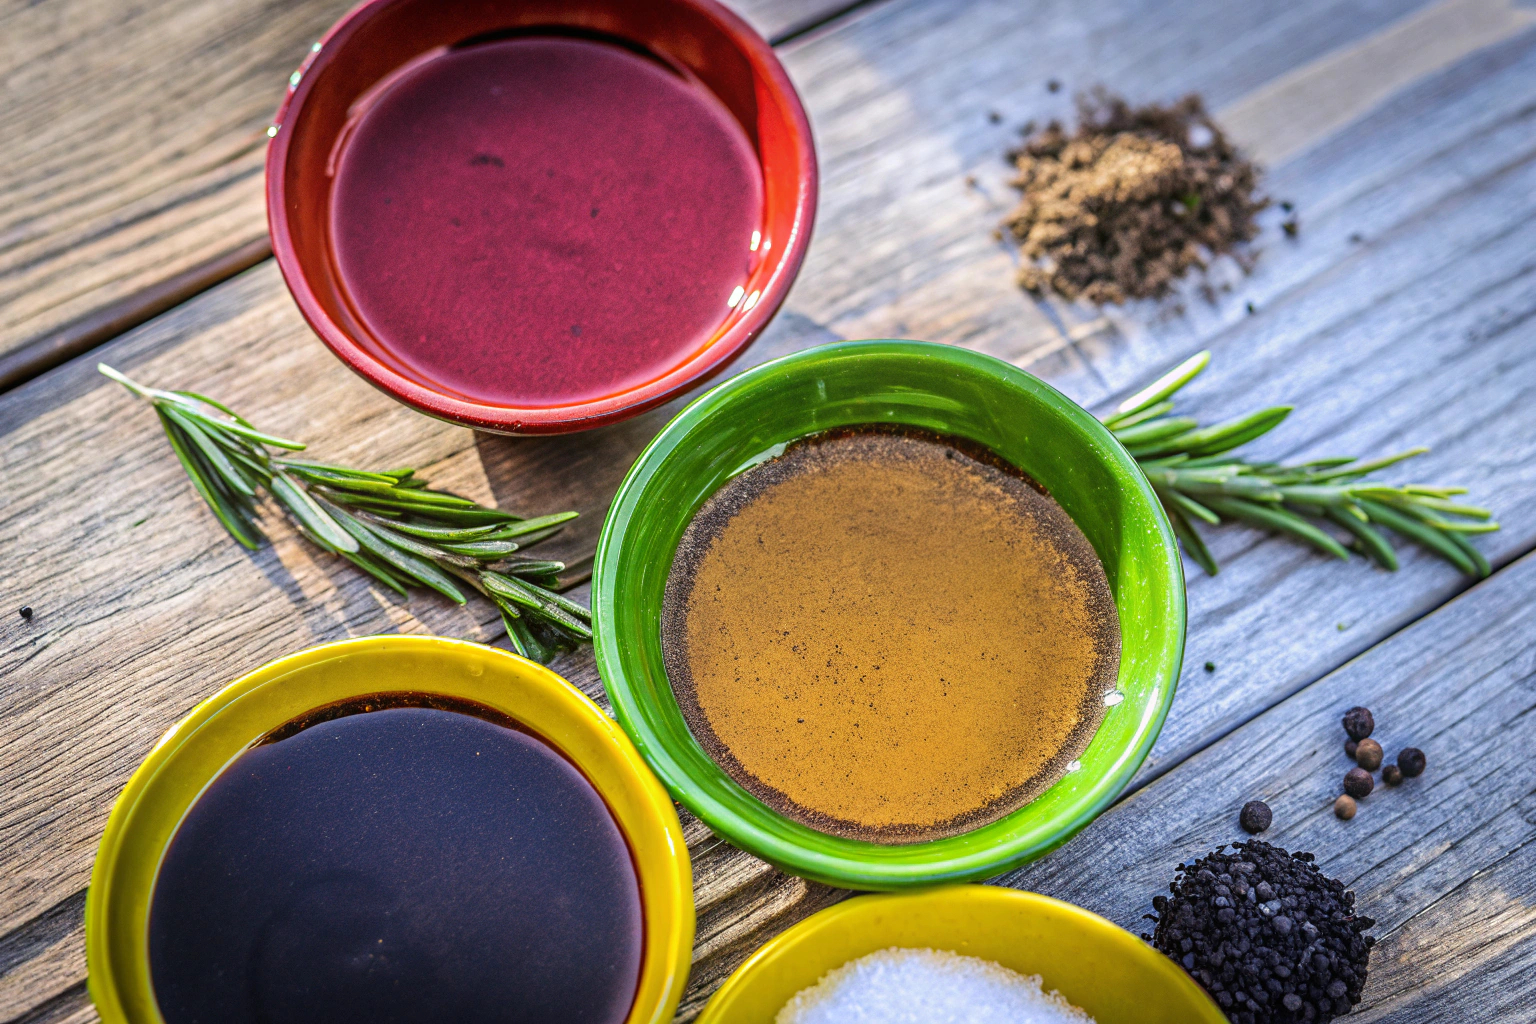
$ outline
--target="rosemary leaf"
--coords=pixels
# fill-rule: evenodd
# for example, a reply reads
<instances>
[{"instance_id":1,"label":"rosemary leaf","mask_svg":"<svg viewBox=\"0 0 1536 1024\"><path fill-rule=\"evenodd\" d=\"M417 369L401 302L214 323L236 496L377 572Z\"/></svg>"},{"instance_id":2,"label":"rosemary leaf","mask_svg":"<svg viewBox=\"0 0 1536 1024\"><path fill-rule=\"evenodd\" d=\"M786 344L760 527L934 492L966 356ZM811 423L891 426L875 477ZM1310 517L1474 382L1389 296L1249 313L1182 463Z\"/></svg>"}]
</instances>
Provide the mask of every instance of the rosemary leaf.
<instances>
[{"instance_id":1,"label":"rosemary leaf","mask_svg":"<svg viewBox=\"0 0 1536 1024\"><path fill-rule=\"evenodd\" d=\"M1112 417L1104 421L1117 435L1126 429L1152 419L1163 416L1174 408L1174 403L1170 400L1165 400L1124 417Z\"/></svg>"},{"instance_id":2,"label":"rosemary leaf","mask_svg":"<svg viewBox=\"0 0 1536 1024\"><path fill-rule=\"evenodd\" d=\"M526 519L509 524L497 530L484 539L505 540L528 535L537 532L559 526L578 517L578 512L570 511Z\"/></svg>"},{"instance_id":3,"label":"rosemary leaf","mask_svg":"<svg viewBox=\"0 0 1536 1024\"><path fill-rule=\"evenodd\" d=\"M343 556L355 565L402 596L408 596L407 584L383 562L373 558L366 552L361 550Z\"/></svg>"},{"instance_id":4,"label":"rosemary leaf","mask_svg":"<svg viewBox=\"0 0 1536 1024\"><path fill-rule=\"evenodd\" d=\"M1105 421L1113 429L1118 419L1123 419L1169 398L1205 369L1210 359L1210 351L1202 351L1186 360L1144 389L1122 402L1114 414Z\"/></svg>"},{"instance_id":5,"label":"rosemary leaf","mask_svg":"<svg viewBox=\"0 0 1536 1024\"><path fill-rule=\"evenodd\" d=\"M306 446L301 443L288 440L256 430L245 425L243 421L235 420L212 420L194 406L184 404L179 407L188 415L205 421L210 425L239 436L254 443L290 450L301 450Z\"/></svg>"},{"instance_id":6,"label":"rosemary leaf","mask_svg":"<svg viewBox=\"0 0 1536 1024\"><path fill-rule=\"evenodd\" d=\"M524 559L509 562L507 557L558 532L577 513L565 512L528 519L481 505L459 495L433 489L409 467L378 473L307 460L273 457L268 448L299 452L305 445L262 432L220 402L190 391L171 392L145 387L103 364L98 369L154 408L173 450L196 491L228 532L241 544L254 549L265 539L255 520L259 492L265 489L302 537L322 549L345 558L382 585L404 596L413 586L426 586L463 605L466 599L453 577L465 580L498 608L512 648L525 656L544 661L573 640L591 639L590 610L550 589L566 566L560 561ZM499 573L483 569L498 564Z\"/></svg>"},{"instance_id":7,"label":"rosemary leaf","mask_svg":"<svg viewBox=\"0 0 1536 1024\"><path fill-rule=\"evenodd\" d=\"M1212 525L1218 525L1222 520L1212 511L1193 499L1175 490L1158 490L1158 494L1166 503L1170 502L1178 507L1182 511Z\"/></svg>"},{"instance_id":8,"label":"rosemary leaf","mask_svg":"<svg viewBox=\"0 0 1536 1024\"><path fill-rule=\"evenodd\" d=\"M490 561L509 556L518 550L521 545L514 541L479 540L463 543L441 542L442 550L480 561Z\"/></svg>"},{"instance_id":9,"label":"rosemary leaf","mask_svg":"<svg viewBox=\"0 0 1536 1024\"><path fill-rule=\"evenodd\" d=\"M258 548L263 538L256 526L239 510L227 504L216 490L200 465L193 460L191 440L185 438L180 429L162 410L157 409L164 430L172 448L192 482L195 489L231 536L244 546L251 549Z\"/></svg>"},{"instance_id":10,"label":"rosemary leaf","mask_svg":"<svg viewBox=\"0 0 1536 1024\"><path fill-rule=\"evenodd\" d=\"M319 463L306 460L281 459L283 468L317 481L336 480L346 481L350 480L375 482L391 486L399 483L394 475L355 470L345 467Z\"/></svg>"},{"instance_id":11,"label":"rosemary leaf","mask_svg":"<svg viewBox=\"0 0 1536 1024\"><path fill-rule=\"evenodd\" d=\"M1459 548L1472 564L1474 573L1480 578L1487 578L1491 573L1491 567L1486 557L1463 536L1457 533L1450 533L1445 535L1446 539Z\"/></svg>"},{"instance_id":12,"label":"rosemary leaf","mask_svg":"<svg viewBox=\"0 0 1536 1024\"><path fill-rule=\"evenodd\" d=\"M1333 470L1319 474L1315 477L1318 481L1360 476L1383 469L1410 458L1427 453L1430 449L1426 447L1418 447L1375 460L1343 465Z\"/></svg>"},{"instance_id":13,"label":"rosemary leaf","mask_svg":"<svg viewBox=\"0 0 1536 1024\"><path fill-rule=\"evenodd\" d=\"M1355 537L1364 553L1383 568L1389 571L1396 571L1398 564L1395 552L1388 541L1376 530L1346 509L1337 507L1328 507L1321 510L1324 516L1350 533Z\"/></svg>"},{"instance_id":14,"label":"rosemary leaf","mask_svg":"<svg viewBox=\"0 0 1536 1024\"><path fill-rule=\"evenodd\" d=\"M1205 570L1208 575L1214 576L1218 574L1218 566L1203 540L1195 530L1178 506L1173 505L1166 508L1174 533L1190 556Z\"/></svg>"},{"instance_id":15,"label":"rosemary leaf","mask_svg":"<svg viewBox=\"0 0 1536 1024\"><path fill-rule=\"evenodd\" d=\"M496 570L499 574L508 575L513 575L524 578L547 576L554 576L566 569L565 562L546 560L541 561L529 560L504 562L497 565Z\"/></svg>"},{"instance_id":16,"label":"rosemary leaf","mask_svg":"<svg viewBox=\"0 0 1536 1024\"><path fill-rule=\"evenodd\" d=\"M1350 554L1337 540L1298 515L1285 509L1251 502L1241 498L1209 498L1206 503L1215 511L1247 523L1290 534L1311 544L1325 552L1347 561Z\"/></svg>"},{"instance_id":17,"label":"rosemary leaf","mask_svg":"<svg viewBox=\"0 0 1536 1024\"><path fill-rule=\"evenodd\" d=\"M1215 455L1229 450L1254 439L1274 428L1287 417L1293 407L1280 406L1264 410L1214 426L1190 431L1139 449L1132 447L1132 454L1141 457L1183 452L1195 457Z\"/></svg>"},{"instance_id":18,"label":"rosemary leaf","mask_svg":"<svg viewBox=\"0 0 1536 1024\"><path fill-rule=\"evenodd\" d=\"M458 604L466 604L466 599L450 578L430 562L410 552L396 547L375 532L373 528L348 515L343 510L332 508L337 520L357 544L402 574L441 593Z\"/></svg>"},{"instance_id":19,"label":"rosemary leaf","mask_svg":"<svg viewBox=\"0 0 1536 1024\"><path fill-rule=\"evenodd\" d=\"M235 490L254 498L255 492L236 468L225 451L195 419L173 405L167 405L163 411L164 415L174 420L213 466Z\"/></svg>"},{"instance_id":20,"label":"rosemary leaf","mask_svg":"<svg viewBox=\"0 0 1536 1024\"><path fill-rule=\"evenodd\" d=\"M297 519L336 550L349 553L359 550L359 541L340 526L319 505L312 496L281 471L276 471L273 476L270 486L273 496Z\"/></svg>"},{"instance_id":21,"label":"rosemary leaf","mask_svg":"<svg viewBox=\"0 0 1536 1024\"><path fill-rule=\"evenodd\" d=\"M578 615L590 616L590 612L558 595L526 583L514 577L484 570L479 577L491 591L522 606L538 610L548 619L583 640L590 640L592 636L590 628Z\"/></svg>"},{"instance_id":22,"label":"rosemary leaf","mask_svg":"<svg viewBox=\"0 0 1536 1024\"><path fill-rule=\"evenodd\" d=\"M472 505L468 507L442 506L416 500L415 495L424 492L397 490L388 495L380 494L360 495L316 485L319 492L330 494L348 504L385 513L412 513L430 516L443 522L461 525L481 525L489 523L502 523L515 518L499 511Z\"/></svg>"},{"instance_id":23,"label":"rosemary leaf","mask_svg":"<svg viewBox=\"0 0 1536 1024\"><path fill-rule=\"evenodd\" d=\"M1466 554L1463 548L1438 530L1384 504L1362 498L1357 502L1372 521L1381 524L1443 557L1468 574L1481 575L1478 564Z\"/></svg>"},{"instance_id":24,"label":"rosemary leaf","mask_svg":"<svg viewBox=\"0 0 1536 1024\"><path fill-rule=\"evenodd\" d=\"M1198 426L1198 421L1187 417L1166 417L1147 421L1130 427L1117 427L1114 431L1116 438L1128 448L1134 449L1140 446L1145 446L1187 433Z\"/></svg>"},{"instance_id":25,"label":"rosemary leaf","mask_svg":"<svg viewBox=\"0 0 1536 1024\"><path fill-rule=\"evenodd\" d=\"M1414 492L1415 503L1425 508L1438 512L1481 520L1490 520L1492 515L1491 511L1484 508L1451 502L1442 498L1425 495L1421 492L1427 489L1421 488Z\"/></svg>"},{"instance_id":26,"label":"rosemary leaf","mask_svg":"<svg viewBox=\"0 0 1536 1024\"><path fill-rule=\"evenodd\" d=\"M1172 396L1206 367L1209 354L1200 352L1121 404L1104 422L1142 468L1164 508L1184 550L1211 575L1217 566L1194 526L1194 519L1211 523L1214 516L1224 516L1293 536L1345 560L1350 551L1304 516L1323 518L1349 532L1357 549L1385 569L1395 570L1399 562L1390 542L1376 526L1383 526L1443 557L1464 572L1487 575L1491 568L1465 535L1498 530L1489 510L1450 499L1467 492L1465 488L1422 485L1397 486L1362 480L1367 475L1428 451L1420 447L1364 462L1351 457L1318 458L1294 465L1247 460L1230 452L1275 427L1287 417L1292 407L1278 406L1210 427L1167 433L1167 423L1193 424L1191 419L1175 416Z\"/></svg>"},{"instance_id":27,"label":"rosemary leaf","mask_svg":"<svg viewBox=\"0 0 1536 1024\"><path fill-rule=\"evenodd\" d=\"M368 522L387 526L399 532L434 542L465 543L487 539L492 533L500 528L499 524L487 524L469 527L447 526L443 527L407 522L397 519L390 519L365 510L354 509L353 513L356 517Z\"/></svg>"}]
</instances>

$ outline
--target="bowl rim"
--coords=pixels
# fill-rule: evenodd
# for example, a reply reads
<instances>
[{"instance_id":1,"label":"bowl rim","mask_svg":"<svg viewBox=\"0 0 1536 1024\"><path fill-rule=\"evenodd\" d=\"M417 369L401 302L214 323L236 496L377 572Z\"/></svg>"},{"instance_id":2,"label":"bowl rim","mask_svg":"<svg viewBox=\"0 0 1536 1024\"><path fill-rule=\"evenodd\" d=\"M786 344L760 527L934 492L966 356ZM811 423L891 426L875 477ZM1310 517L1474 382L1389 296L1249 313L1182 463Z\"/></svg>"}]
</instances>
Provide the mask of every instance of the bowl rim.
<instances>
[{"instance_id":1,"label":"bowl rim","mask_svg":"<svg viewBox=\"0 0 1536 1024\"><path fill-rule=\"evenodd\" d=\"M303 114L313 77L309 72L327 66L341 50L352 30L379 9L400 0L363 0L334 23L311 49L293 75L271 123L265 163L265 201L271 247L282 276L305 321L338 359L380 390L426 415L474 428L502 434L534 435L580 431L626 419L670 400L722 371L763 331L779 309L798 274L810 240L818 200L819 172L811 127L798 93L770 44L740 16L716 0L666 0L671 4L690 8L715 22L749 62L760 90L783 106L790 126L788 143L795 153L796 192L792 227L757 303L725 331L656 378L621 393L559 406L510 406L454 396L412 380L375 358L328 314L305 275L289 224L286 175L292 133L283 127Z\"/></svg>"},{"instance_id":2,"label":"bowl rim","mask_svg":"<svg viewBox=\"0 0 1536 1024\"><path fill-rule=\"evenodd\" d=\"M1199 1002L1208 1008L1207 1020L1212 1024L1224 1024L1226 1017L1180 966L1126 930L1103 917L1075 904L1034 892L993 885L965 884L896 893L885 893L857 896L819 911L771 939L741 964L712 995L696 1024L728 1024L732 1000L760 972L769 971L805 941L849 918L878 912L890 905L917 902L958 902L981 907L1010 904L1063 917L1081 929L1099 934L1106 944L1112 944L1132 956L1143 955L1177 987L1193 991ZM827 965L822 974L840 965Z\"/></svg>"},{"instance_id":3,"label":"bowl rim","mask_svg":"<svg viewBox=\"0 0 1536 1024\"><path fill-rule=\"evenodd\" d=\"M129 833L135 812L151 798L161 769L224 711L262 688L342 658L407 653L437 657L465 666L473 678L481 677L487 664L497 663L519 692L535 692L547 709L573 730L560 738L530 724L529 728L584 772L629 843L641 895L645 940L635 999L625 1024L664 1024L671 1019L688 981L695 924L690 856L673 803L623 731L587 696L549 668L504 650L466 640L420 635L382 634L321 644L281 657L238 678L199 703L157 741L116 799L93 863L84 914L89 994L105 1024L164 1024L151 993L147 1006L134 1007L124 998L123 975L148 970L147 931L135 941L131 963L113 951L113 935L124 927L114 894L133 880L122 877L122 859L135 838ZM587 769L600 758L578 756L569 746L580 735L598 739L610 766L622 779L627 823L613 805L614 784L599 785ZM477 700L522 723L514 696L499 704L447 673L430 686L411 690ZM153 855L157 866L175 832L174 826ZM379 689L363 688L354 694L402 692L397 685ZM199 785L202 790L227 766L227 762Z\"/></svg>"},{"instance_id":4,"label":"bowl rim","mask_svg":"<svg viewBox=\"0 0 1536 1024\"><path fill-rule=\"evenodd\" d=\"M617 719L668 791L720 837L793 875L848 889L885 890L991 878L1035 859L1067 842L1114 802L1143 763L1159 735L1175 695L1182 665L1186 626L1186 597L1181 554L1165 513L1137 463L1097 418L1042 380L996 357L946 344L895 339L872 339L828 343L768 361L722 382L690 403L649 443L630 468L609 507L596 550L592 580L595 661ZM1136 741L1077 803L1038 839L1015 838L969 854L933 855L893 864L849 852L836 854L813 849L767 832L727 804L699 791L688 771L672 756L667 739L651 729L641 712L645 702L622 668L628 638L614 636L620 556L643 489L655 471L701 420L763 379L788 369L847 356L874 357L882 355L919 356L942 361L959 372L984 373L1029 392L1078 428L1105 454L1111 473L1142 502L1154 517L1162 559L1161 570L1169 584L1169 642L1156 658L1156 682L1161 697L1143 714ZM900 847L915 852L955 841L967 834ZM755 798L747 796L778 819L789 820ZM877 845L843 841L853 848Z\"/></svg>"}]
</instances>

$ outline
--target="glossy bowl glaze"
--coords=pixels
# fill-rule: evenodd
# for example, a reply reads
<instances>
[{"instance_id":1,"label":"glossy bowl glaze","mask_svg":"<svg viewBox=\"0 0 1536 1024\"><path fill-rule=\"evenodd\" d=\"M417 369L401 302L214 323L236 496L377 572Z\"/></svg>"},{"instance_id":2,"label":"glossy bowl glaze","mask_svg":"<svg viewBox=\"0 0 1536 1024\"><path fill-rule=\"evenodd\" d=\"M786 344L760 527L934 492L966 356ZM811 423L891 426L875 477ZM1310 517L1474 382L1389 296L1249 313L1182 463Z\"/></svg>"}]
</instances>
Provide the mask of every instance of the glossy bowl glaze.
<instances>
[{"instance_id":1,"label":"glossy bowl glaze","mask_svg":"<svg viewBox=\"0 0 1536 1024\"><path fill-rule=\"evenodd\" d=\"M947 887L924 892L860 897L821 911L772 940L737 969L712 998L697 1024L770 1024L788 1000L846 962L889 947L938 949L993 961L1024 975L1040 975L1044 991L1056 991L1094 1017L1098 1024L1226 1024L1221 1010L1179 966L1134 935L1077 906L1039 895L998 887L972 885Z\"/></svg>"},{"instance_id":2,"label":"glossy bowl glaze","mask_svg":"<svg viewBox=\"0 0 1536 1024\"><path fill-rule=\"evenodd\" d=\"M886 889L992 877L1052 850L1085 826L1120 793L1151 749L1172 700L1182 658L1185 618L1183 575L1176 543L1161 507L1136 463L1093 416L1038 379L995 358L948 346L907 341L866 341L825 345L760 365L714 388L679 414L640 455L614 498L599 542L593 584L597 663L620 722L671 793L725 839L790 873L850 889ZM1076 769L1027 806L956 837L907 845L881 845L822 833L783 817L731 780L691 736L664 671L660 634L662 598L676 547L695 512L726 480L809 433L858 424L903 424L980 443L1043 484L1083 531L1104 565L1121 625L1120 703L1110 708Z\"/></svg>"},{"instance_id":3,"label":"glossy bowl glaze","mask_svg":"<svg viewBox=\"0 0 1536 1024\"><path fill-rule=\"evenodd\" d=\"M152 990L148 949L148 918L153 886L163 855L179 823L202 791L234 758L267 733L317 707L363 695L401 691L428 692L478 702L520 722L574 762L600 794L627 839L637 870L644 920L642 963L636 996L627 1024L662 1024L671 1020L688 976L694 927L691 868L674 806L623 733L584 695L548 669L499 649L459 640L417 636L376 636L324 645L280 659L235 681L198 706L162 738L130 780L113 808L92 872L85 916L90 995L106 1024L162 1024Z\"/></svg>"},{"instance_id":4,"label":"glossy bowl glaze","mask_svg":"<svg viewBox=\"0 0 1536 1024\"><path fill-rule=\"evenodd\" d=\"M446 4L430 0L366 0L334 25L292 77L290 90L275 117L266 163L267 210L274 255L302 314L326 345L348 366L387 393L429 415L498 433L543 434L585 429L622 419L664 402L727 366L767 324L786 296L808 244L817 198L817 165L808 121L792 84L767 43L739 17L714 0L486 0ZM393 78L460 43L543 34L610 41L655 57L704 87L742 130L761 170L762 196L761 238L752 244L752 264L737 300L720 306L720 322L704 342L680 346L674 359L648 367L649 379L628 380L615 392L567 399L472 396L394 352L358 310L341 269L332 195L339 162L359 120ZM453 315L495 323L491 290L475 301L465 295Z\"/></svg>"}]
</instances>

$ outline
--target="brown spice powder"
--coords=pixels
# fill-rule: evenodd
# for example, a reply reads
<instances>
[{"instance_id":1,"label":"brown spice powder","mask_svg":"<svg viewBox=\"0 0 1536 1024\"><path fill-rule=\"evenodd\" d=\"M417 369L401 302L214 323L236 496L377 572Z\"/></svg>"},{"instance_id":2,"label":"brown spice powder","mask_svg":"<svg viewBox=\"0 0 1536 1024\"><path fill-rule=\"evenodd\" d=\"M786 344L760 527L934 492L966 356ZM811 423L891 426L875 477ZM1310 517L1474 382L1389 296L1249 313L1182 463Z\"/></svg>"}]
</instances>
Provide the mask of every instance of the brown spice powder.
<instances>
[{"instance_id":1,"label":"brown spice powder","mask_svg":"<svg viewBox=\"0 0 1536 1024\"><path fill-rule=\"evenodd\" d=\"M1205 267L1209 256L1232 252L1246 269L1252 257L1240 247L1258 234L1256 216L1269 202L1257 194L1259 168L1241 156L1195 95L1166 108L1155 104L1133 108L1123 100L1100 91L1079 102L1079 127L1071 136L1055 121L1008 156L1018 171L1012 183L1023 194L1021 203L1008 217L1005 225L1026 263L1017 274L1022 287L1037 294L1050 290L1070 300L1082 297L1093 303L1119 304L1131 299L1163 297L1188 270Z\"/></svg>"},{"instance_id":2,"label":"brown spice powder","mask_svg":"<svg viewBox=\"0 0 1536 1024\"><path fill-rule=\"evenodd\" d=\"M914 842L956 834L1022 807L1059 779L1092 738L1105 712L1104 696L1115 687L1119 660L1118 618L1103 568L1087 539L1055 501L989 454L927 436L862 429L809 438L729 482L706 503L685 532L669 576L661 624L666 671L693 734L732 779L785 815L822 831L886 843Z\"/></svg>"}]
</instances>

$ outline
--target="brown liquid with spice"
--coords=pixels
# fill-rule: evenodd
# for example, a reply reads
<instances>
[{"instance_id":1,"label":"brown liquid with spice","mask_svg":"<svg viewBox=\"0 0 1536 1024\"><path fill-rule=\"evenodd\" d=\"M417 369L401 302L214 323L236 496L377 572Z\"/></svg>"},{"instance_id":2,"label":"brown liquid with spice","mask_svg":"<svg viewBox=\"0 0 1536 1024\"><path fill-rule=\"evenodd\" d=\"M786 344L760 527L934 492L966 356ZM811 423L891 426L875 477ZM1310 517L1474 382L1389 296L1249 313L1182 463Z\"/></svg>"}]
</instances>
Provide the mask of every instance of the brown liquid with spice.
<instances>
[{"instance_id":1,"label":"brown liquid with spice","mask_svg":"<svg viewBox=\"0 0 1536 1024\"><path fill-rule=\"evenodd\" d=\"M696 515L679 546L667 585L661 630L667 674L694 736L735 781L786 816L822 831L885 843L914 842L956 834L1021 808L1063 776L1094 735L1119 672L1119 623L1107 579L1092 546L1062 508L1023 474L973 446L929 435L860 429L813 437L728 482Z\"/></svg>"}]
</instances>

